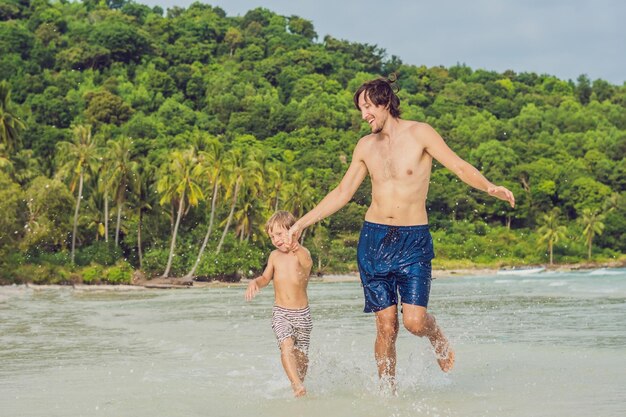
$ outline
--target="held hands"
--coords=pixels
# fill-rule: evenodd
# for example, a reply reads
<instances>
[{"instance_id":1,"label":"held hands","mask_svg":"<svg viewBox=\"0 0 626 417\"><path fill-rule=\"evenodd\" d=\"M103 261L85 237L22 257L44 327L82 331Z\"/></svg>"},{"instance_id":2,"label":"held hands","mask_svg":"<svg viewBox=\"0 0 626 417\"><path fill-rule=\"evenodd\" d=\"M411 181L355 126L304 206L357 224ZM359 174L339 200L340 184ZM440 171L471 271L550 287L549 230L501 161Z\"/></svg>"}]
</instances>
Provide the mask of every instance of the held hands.
<instances>
[{"instance_id":1,"label":"held hands","mask_svg":"<svg viewBox=\"0 0 626 417\"><path fill-rule=\"evenodd\" d=\"M487 190L488 194L495 197L505 201L508 201L511 207L515 208L515 200L514 196L512 192L506 188L502 186L498 186L492 185Z\"/></svg>"},{"instance_id":2,"label":"held hands","mask_svg":"<svg viewBox=\"0 0 626 417\"><path fill-rule=\"evenodd\" d=\"M249 283L249 284L247 289L245 293L245 297L246 301L251 301L260 291L260 289L256 281L256 278Z\"/></svg>"},{"instance_id":3,"label":"held hands","mask_svg":"<svg viewBox=\"0 0 626 417\"><path fill-rule=\"evenodd\" d=\"M285 244L292 252L297 250L299 246L299 239L302 233L302 229L300 225L296 222L288 231L284 241Z\"/></svg>"}]
</instances>

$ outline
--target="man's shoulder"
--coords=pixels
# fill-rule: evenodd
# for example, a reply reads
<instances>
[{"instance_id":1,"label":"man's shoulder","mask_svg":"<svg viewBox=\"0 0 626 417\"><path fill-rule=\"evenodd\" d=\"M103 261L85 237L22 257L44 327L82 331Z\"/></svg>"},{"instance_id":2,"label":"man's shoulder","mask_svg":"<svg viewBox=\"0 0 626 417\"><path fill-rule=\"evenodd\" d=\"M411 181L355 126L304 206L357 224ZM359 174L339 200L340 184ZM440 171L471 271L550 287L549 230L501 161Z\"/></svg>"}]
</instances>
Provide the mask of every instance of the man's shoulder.
<instances>
[{"instance_id":1,"label":"man's shoulder","mask_svg":"<svg viewBox=\"0 0 626 417\"><path fill-rule=\"evenodd\" d=\"M424 122L409 120L401 120L404 125L406 129L410 129L412 133L414 133L412 132L418 133L425 130L432 129L432 128L428 123Z\"/></svg>"},{"instance_id":2,"label":"man's shoulder","mask_svg":"<svg viewBox=\"0 0 626 417\"><path fill-rule=\"evenodd\" d=\"M373 141L376 137L376 134L372 133L370 133L360 138L357 143L357 146Z\"/></svg>"},{"instance_id":3,"label":"man's shoulder","mask_svg":"<svg viewBox=\"0 0 626 417\"><path fill-rule=\"evenodd\" d=\"M367 148L369 148L376 138L376 134L368 134L368 135L361 137L356 144L354 149L354 153L357 154L365 152L367 153Z\"/></svg>"},{"instance_id":4,"label":"man's shoulder","mask_svg":"<svg viewBox=\"0 0 626 417\"><path fill-rule=\"evenodd\" d=\"M435 131L433 127L429 124L425 122L411 121L407 121L405 128L411 138L421 143L425 143L430 142Z\"/></svg>"}]
</instances>

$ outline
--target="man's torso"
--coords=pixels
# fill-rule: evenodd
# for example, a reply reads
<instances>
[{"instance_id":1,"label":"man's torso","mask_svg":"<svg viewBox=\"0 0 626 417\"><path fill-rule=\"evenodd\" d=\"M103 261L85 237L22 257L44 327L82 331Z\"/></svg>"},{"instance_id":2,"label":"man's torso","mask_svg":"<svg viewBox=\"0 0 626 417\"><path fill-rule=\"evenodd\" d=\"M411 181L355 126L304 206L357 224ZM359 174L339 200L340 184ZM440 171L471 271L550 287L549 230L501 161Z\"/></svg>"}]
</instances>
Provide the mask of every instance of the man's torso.
<instances>
[{"instance_id":1,"label":"man's torso","mask_svg":"<svg viewBox=\"0 0 626 417\"><path fill-rule=\"evenodd\" d=\"M373 134L366 137L359 145L364 147L361 154L370 176L372 187L372 202L365 216L366 220L375 223L394 225L419 225L428 223L425 203L427 195L432 164L432 158L426 151L416 132L417 123L402 120L400 127L393 138L384 138L379 134Z\"/></svg>"}]
</instances>

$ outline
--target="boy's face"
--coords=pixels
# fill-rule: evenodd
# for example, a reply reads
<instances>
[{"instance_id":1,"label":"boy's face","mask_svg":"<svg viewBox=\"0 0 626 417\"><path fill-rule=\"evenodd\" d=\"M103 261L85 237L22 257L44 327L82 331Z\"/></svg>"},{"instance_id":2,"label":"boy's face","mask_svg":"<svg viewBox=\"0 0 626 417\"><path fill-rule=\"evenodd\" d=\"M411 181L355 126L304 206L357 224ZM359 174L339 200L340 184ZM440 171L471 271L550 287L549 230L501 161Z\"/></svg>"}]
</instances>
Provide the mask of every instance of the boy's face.
<instances>
[{"instance_id":1,"label":"boy's face","mask_svg":"<svg viewBox=\"0 0 626 417\"><path fill-rule=\"evenodd\" d=\"M284 242L287 236L288 229L280 225L276 224L269 230L269 236L273 244L276 248L282 252L287 252L289 251L287 247Z\"/></svg>"}]
</instances>

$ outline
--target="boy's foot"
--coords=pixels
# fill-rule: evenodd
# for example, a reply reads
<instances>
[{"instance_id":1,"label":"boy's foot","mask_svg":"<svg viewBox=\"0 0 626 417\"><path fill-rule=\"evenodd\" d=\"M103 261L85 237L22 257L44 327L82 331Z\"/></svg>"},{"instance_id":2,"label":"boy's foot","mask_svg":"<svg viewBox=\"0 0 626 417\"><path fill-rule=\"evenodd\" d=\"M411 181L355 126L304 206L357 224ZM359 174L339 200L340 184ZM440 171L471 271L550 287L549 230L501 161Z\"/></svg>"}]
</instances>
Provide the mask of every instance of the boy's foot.
<instances>
[{"instance_id":1,"label":"boy's foot","mask_svg":"<svg viewBox=\"0 0 626 417\"><path fill-rule=\"evenodd\" d=\"M303 384L299 384L297 385L293 385L292 387L294 394L295 397L300 397L306 395L306 389Z\"/></svg>"}]
</instances>

